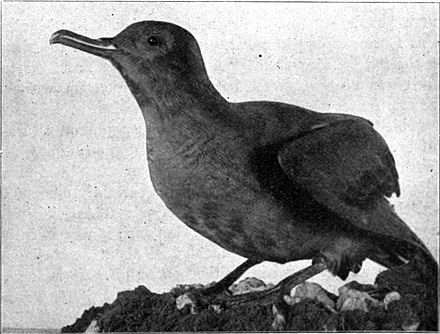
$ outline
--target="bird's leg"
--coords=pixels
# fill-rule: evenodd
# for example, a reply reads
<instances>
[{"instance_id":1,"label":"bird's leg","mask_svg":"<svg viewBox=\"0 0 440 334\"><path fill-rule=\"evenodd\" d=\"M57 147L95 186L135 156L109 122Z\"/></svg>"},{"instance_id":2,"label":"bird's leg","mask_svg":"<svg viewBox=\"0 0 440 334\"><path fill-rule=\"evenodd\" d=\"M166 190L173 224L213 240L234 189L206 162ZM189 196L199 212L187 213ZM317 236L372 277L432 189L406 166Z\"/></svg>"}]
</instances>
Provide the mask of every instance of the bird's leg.
<instances>
[{"instance_id":1,"label":"bird's leg","mask_svg":"<svg viewBox=\"0 0 440 334\"><path fill-rule=\"evenodd\" d=\"M214 304L218 303L227 306L229 306L257 301L262 304L269 304L282 300L284 295L289 294L291 289L301 283L327 269L327 264L323 261L317 261L311 265L285 278L272 288L262 291L246 293L245 294L230 296L219 296L213 300Z\"/></svg>"},{"instance_id":2,"label":"bird's leg","mask_svg":"<svg viewBox=\"0 0 440 334\"><path fill-rule=\"evenodd\" d=\"M228 292L228 288L239 278L250 268L262 262L259 261L248 259L234 270L218 282L214 284L214 285L202 290L201 293L206 296L215 294L223 292Z\"/></svg>"},{"instance_id":3,"label":"bird's leg","mask_svg":"<svg viewBox=\"0 0 440 334\"><path fill-rule=\"evenodd\" d=\"M228 288L250 268L255 265L261 263L261 261L259 261L248 259L234 270L218 282L211 286L207 288L197 289L185 293L189 298L194 306L193 312L197 312L196 310L206 307L208 305L212 304L212 302L220 294L224 296L230 295Z\"/></svg>"},{"instance_id":4,"label":"bird's leg","mask_svg":"<svg viewBox=\"0 0 440 334\"><path fill-rule=\"evenodd\" d=\"M287 277L277 284L281 286L280 291L281 295L290 294L290 291L296 286L302 283L308 279L322 272L327 269L327 264L322 258L318 258L315 263L315 261L309 266L299 271L294 274Z\"/></svg>"}]
</instances>

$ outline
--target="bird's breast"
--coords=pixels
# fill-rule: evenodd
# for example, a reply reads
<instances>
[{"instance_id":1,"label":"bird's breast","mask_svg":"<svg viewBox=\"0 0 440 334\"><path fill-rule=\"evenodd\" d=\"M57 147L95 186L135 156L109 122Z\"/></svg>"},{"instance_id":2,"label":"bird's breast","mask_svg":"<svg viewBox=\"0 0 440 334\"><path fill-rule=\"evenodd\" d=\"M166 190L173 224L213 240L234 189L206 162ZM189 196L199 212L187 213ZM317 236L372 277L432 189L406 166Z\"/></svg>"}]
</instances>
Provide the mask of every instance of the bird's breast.
<instances>
[{"instance_id":1,"label":"bird's breast","mask_svg":"<svg viewBox=\"0 0 440 334\"><path fill-rule=\"evenodd\" d=\"M289 208L271 194L261 183L255 170L255 161L254 143L241 134L226 130L222 132L209 128L206 132L201 128L190 126L198 130L188 134L185 125L164 130L158 127L147 127L147 150L151 180L157 193L168 208L185 224L200 234L224 248L230 251L248 258L281 262L303 258L310 255L318 245L309 241L309 233L292 222L292 213Z\"/></svg>"},{"instance_id":2,"label":"bird's breast","mask_svg":"<svg viewBox=\"0 0 440 334\"><path fill-rule=\"evenodd\" d=\"M193 140L180 142L175 140L169 141L164 140L148 145L148 158L151 178L156 191L173 212L182 206L186 208L193 202L197 202L203 199L214 200L227 195L240 189L244 189L258 185L250 174L245 172L246 164L246 151L243 145L237 150L237 142L233 143L221 142L215 138L198 137Z\"/></svg>"},{"instance_id":3,"label":"bird's breast","mask_svg":"<svg viewBox=\"0 0 440 334\"><path fill-rule=\"evenodd\" d=\"M221 143L205 139L179 146L174 146L169 142L164 141L153 147L149 144L148 151L150 175L156 191L166 205L181 221L200 234L228 250L248 258L263 259L281 262L291 258L296 251L293 247L300 246L306 238L291 224L279 224L291 219L287 210L275 199L262 189L248 165L249 156L246 152L250 152L245 143L238 140L231 142L224 141ZM285 235L281 242L279 235Z\"/></svg>"}]
</instances>

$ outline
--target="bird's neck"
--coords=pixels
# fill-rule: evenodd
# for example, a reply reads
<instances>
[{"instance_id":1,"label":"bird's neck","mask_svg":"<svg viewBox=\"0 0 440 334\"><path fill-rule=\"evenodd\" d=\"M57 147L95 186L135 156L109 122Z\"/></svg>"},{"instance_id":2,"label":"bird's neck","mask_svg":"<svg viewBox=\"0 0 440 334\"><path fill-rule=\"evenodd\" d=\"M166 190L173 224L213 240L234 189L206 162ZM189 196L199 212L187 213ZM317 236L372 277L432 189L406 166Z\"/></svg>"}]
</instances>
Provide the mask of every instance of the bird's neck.
<instances>
[{"instance_id":1,"label":"bird's neck","mask_svg":"<svg viewBox=\"0 0 440 334\"><path fill-rule=\"evenodd\" d=\"M137 96L137 100L140 106L146 125L146 140L149 165L152 171L167 167L172 169L177 166L183 167L189 161L181 161L179 152L185 152L201 145L209 145L221 125L214 119L218 117L225 118L220 115L229 113L228 102L217 92L213 86L204 85L199 88L197 92L192 89L180 89L176 86L168 88L156 89Z\"/></svg>"},{"instance_id":2,"label":"bird's neck","mask_svg":"<svg viewBox=\"0 0 440 334\"><path fill-rule=\"evenodd\" d=\"M126 82L141 109L146 122L148 126L160 127L165 123L174 123L185 118L197 119L201 122L208 120L214 115L226 110L229 104L221 95L212 84L207 76L192 76L183 78L163 73L156 76L151 75L147 78L123 75Z\"/></svg>"},{"instance_id":3,"label":"bird's neck","mask_svg":"<svg viewBox=\"0 0 440 334\"><path fill-rule=\"evenodd\" d=\"M186 53L186 57L182 60L182 54L173 54L162 60L157 60L155 64L150 63L141 59L134 59L128 63L117 59L111 62L118 70L125 80L141 109L147 125L159 126L163 122L171 122L175 119L184 116L191 118L209 119L212 113L217 113L221 110L227 110L228 103L215 88L209 78L197 45L194 45L196 49Z\"/></svg>"}]
</instances>

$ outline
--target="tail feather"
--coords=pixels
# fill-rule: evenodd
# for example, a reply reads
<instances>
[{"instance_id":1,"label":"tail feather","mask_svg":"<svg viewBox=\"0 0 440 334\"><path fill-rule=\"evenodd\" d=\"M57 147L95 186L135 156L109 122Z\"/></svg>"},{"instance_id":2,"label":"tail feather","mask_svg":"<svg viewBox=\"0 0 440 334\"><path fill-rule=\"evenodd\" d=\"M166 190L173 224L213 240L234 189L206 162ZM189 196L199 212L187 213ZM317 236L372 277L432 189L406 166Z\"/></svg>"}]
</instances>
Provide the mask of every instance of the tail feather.
<instances>
[{"instance_id":1,"label":"tail feather","mask_svg":"<svg viewBox=\"0 0 440 334\"><path fill-rule=\"evenodd\" d=\"M432 254L423 242L401 218L396 213L388 201L384 199L375 209L369 211L367 215L367 221L373 226L377 227L376 234L379 234L377 246L383 250L376 259L372 258L372 260L384 265L388 267L394 263L397 265L404 264L405 262L414 258L423 263L428 267L430 271L434 271L438 273L438 263ZM383 259L383 253L386 253L386 259ZM389 262L389 264L381 263L380 261L385 262Z\"/></svg>"},{"instance_id":2,"label":"tail feather","mask_svg":"<svg viewBox=\"0 0 440 334\"><path fill-rule=\"evenodd\" d=\"M439 266L437 261L423 242L403 221L394 211L388 203L381 204L377 210L372 210L371 214L367 219L374 219L374 225L384 226L386 232L376 236L376 251L370 252L369 257L372 260L390 269L402 266L410 268L411 272L417 273L417 282L421 283L425 286L424 293L424 305L425 313L432 315L427 317L423 327L429 330L438 330L438 304Z\"/></svg>"},{"instance_id":3,"label":"tail feather","mask_svg":"<svg viewBox=\"0 0 440 334\"><path fill-rule=\"evenodd\" d=\"M373 251L369 254L369 258L373 261L389 269L407 264L409 261L407 258L391 250L389 250L385 251L385 250L379 247L375 247Z\"/></svg>"}]
</instances>

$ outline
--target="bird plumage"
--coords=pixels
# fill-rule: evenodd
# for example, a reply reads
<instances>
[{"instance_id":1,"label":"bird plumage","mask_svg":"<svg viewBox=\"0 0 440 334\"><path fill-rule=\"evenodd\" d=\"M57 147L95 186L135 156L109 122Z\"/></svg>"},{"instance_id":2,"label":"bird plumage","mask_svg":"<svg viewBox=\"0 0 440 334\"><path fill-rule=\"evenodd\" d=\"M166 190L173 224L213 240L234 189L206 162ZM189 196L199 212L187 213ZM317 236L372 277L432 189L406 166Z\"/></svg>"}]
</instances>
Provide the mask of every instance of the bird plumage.
<instances>
[{"instance_id":1,"label":"bird plumage","mask_svg":"<svg viewBox=\"0 0 440 334\"><path fill-rule=\"evenodd\" d=\"M328 261L330 271L344 279L350 271L357 272L363 260L367 257L388 267L402 264L407 259L418 257L434 270L439 267L425 245L398 216L385 198L400 192L394 160L384 140L367 120L352 115L319 113L292 105L264 101L237 103L228 103L217 91L209 80L197 42L189 32L173 24L153 21L147 21L131 25L115 37L95 40L85 39L81 43L81 36L63 30L53 35L52 42L65 44L110 60L122 75L142 110L147 128L147 150L151 178L156 191L170 210L187 225L204 236L228 250L253 260L284 262L315 258L321 255Z\"/></svg>"}]
</instances>

